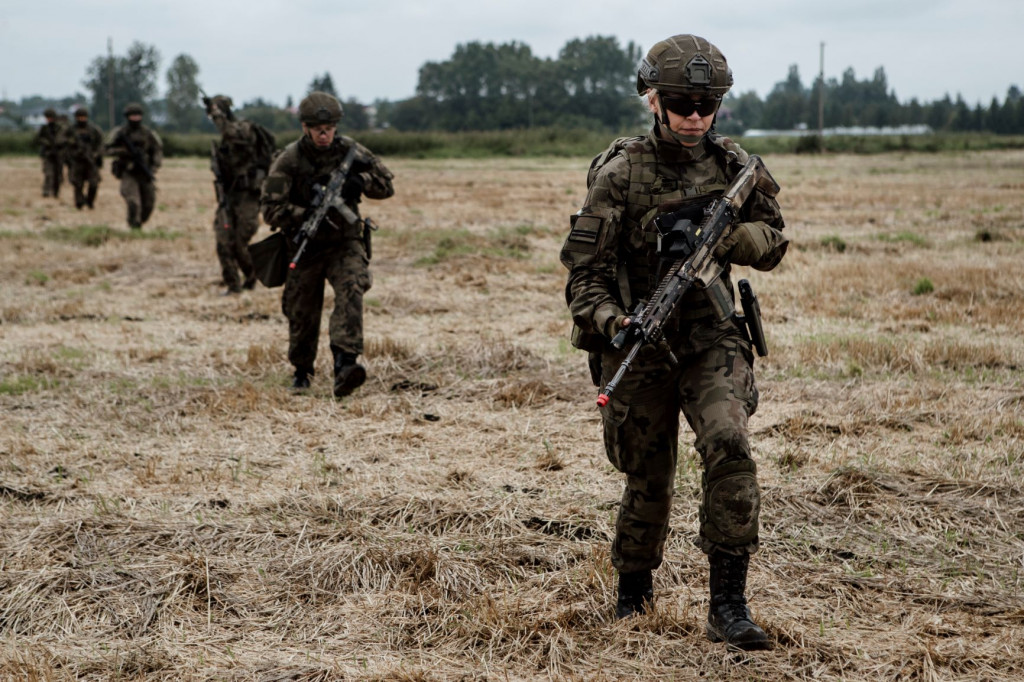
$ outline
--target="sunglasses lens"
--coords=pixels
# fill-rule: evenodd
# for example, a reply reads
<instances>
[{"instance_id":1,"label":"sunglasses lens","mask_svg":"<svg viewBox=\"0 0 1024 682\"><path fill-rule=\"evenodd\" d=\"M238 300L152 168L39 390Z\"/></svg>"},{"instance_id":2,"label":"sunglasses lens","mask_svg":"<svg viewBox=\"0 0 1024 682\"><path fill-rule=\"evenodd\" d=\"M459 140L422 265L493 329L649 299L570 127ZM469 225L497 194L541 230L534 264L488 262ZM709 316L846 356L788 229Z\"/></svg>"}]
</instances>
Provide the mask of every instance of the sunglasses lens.
<instances>
[{"instance_id":1,"label":"sunglasses lens","mask_svg":"<svg viewBox=\"0 0 1024 682\"><path fill-rule=\"evenodd\" d=\"M717 109L719 102L717 99L713 99L693 100L687 97L663 97L662 100L667 110L684 117L687 117L697 112L699 116L704 117L713 114Z\"/></svg>"}]
</instances>

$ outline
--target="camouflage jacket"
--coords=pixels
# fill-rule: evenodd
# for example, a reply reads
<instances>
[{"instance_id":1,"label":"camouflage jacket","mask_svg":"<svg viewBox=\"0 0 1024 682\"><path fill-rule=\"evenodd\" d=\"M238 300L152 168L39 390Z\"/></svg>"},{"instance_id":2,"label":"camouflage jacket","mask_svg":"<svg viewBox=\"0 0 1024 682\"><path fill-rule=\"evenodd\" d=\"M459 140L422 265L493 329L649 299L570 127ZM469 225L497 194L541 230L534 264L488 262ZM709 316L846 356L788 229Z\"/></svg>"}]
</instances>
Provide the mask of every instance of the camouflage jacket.
<instances>
[{"instance_id":1,"label":"camouflage jacket","mask_svg":"<svg viewBox=\"0 0 1024 682\"><path fill-rule=\"evenodd\" d=\"M124 173L129 173L138 177L142 175L142 170L138 168L135 161L123 140L122 135L126 136L142 156L150 170L155 173L162 164L163 158L162 140L156 132L143 125L134 128L128 125L122 125L111 131L105 142L105 153L113 157L115 166L114 174L119 177Z\"/></svg>"},{"instance_id":2,"label":"camouflage jacket","mask_svg":"<svg viewBox=\"0 0 1024 682\"><path fill-rule=\"evenodd\" d=\"M56 122L43 124L39 129L33 140L33 144L39 147L41 157L55 157L61 155L63 148L63 126Z\"/></svg>"},{"instance_id":3,"label":"camouflage jacket","mask_svg":"<svg viewBox=\"0 0 1024 682\"><path fill-rule=\"evenodd\" d=\"M692 207L698 220L705 205L722 193L748 159L747 153L729 139L710 134L694 149L664 140L653 130L647 136L631 138L594 159L585 206L571 219L571 228L559 257L569 272L565 293L574 323L586 333L610 336L611 322L647 299L658 283L661 268L660 257L656 254L657 232L651 218L664 211ZM777 201L756 191L740 211L740 222L761 222L772 237L768 252L752 267L768 271L780 262L788 242L781 232L785 225ZM713 311L707 291L694 289L686 294L680 306L680 319L698 320L709 317ZM719 286L729 289L723 295L733 301L734 295L727 265Z\"/></svg>"},{"instance_id":4,"label":"camouflage jacket","mask_svg":"<svg viewBox=\"0 0 1024 682\"><path fill-rule=\"evenodd\" d=\"M393 175L373 153L349 137L338 135L329 148L318 150L308 137L304 135L298 140L288 145L275 159L263 184L261 196L261 208L264 220L273 228L292 234L301 227L317 193L316 186L324 186L328 183L330 175L341 163L352 145L356 145L359 153L348 175L353 189L342 192L346 203L358 216L358 204L362 195L372 199L386 199L394 194L392 181ZM351 234L342 229L319 229L313 242L334 242L361 236L361 227L353 225Z\"/></svg>"},{"instance_id":5,"label":"camouflage jacket","mask_svg":"<svg viewBox=\"0 0 1024 682\"><path fill-rule=\"evenodd\" d=\"M243 120L230 120L216 109L215 114L211 118L221 134L220 142L212 149L211 168L222 191L239 191L244 190L259 192L261 184L265 177L265 170L258 167L257 159L257 135L251 122Z\"/></svg>"},{"instance_id":6,"label":"camouflage jacket","mask_svg":"<svg viewBox=\"0 0 1024 682\"><path fill-rule=\"evenodd\" d=\"M76 122L63 130L62 139L70 160L80 160L95 163L101 158L103 151L103 134L100 128L91 122L87 120L82 126Z\"/></svg>"}]
</instances>

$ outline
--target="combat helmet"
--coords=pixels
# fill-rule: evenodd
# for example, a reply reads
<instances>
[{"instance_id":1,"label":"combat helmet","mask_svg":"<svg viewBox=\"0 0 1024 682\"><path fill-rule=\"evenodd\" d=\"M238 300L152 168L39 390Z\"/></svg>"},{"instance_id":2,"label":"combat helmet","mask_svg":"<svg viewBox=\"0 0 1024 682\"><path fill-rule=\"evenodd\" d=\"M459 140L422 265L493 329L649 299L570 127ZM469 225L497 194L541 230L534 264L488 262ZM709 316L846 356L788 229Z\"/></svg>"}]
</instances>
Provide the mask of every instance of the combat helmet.
<instances>
[{"instance_id":1,"label":"combat helmet","mask_svg":"<svg viewBox=\"0 0 1024 682\"><path fill-rule=\"evenodd\" d=\"M135 115L133 114L141 115L145 113L141 104L135 102L131 102L126 105L123 110L123 114L126 116Z\"/></svg>"},{"instance_id":2,"label":"combat helmet","mask_svg":"<svg viewBox=\"0 0 1024 682\"><path fill-rule=\"evenodd\" d=\"M56 118L57 114L56 110L52 108L46 108L43 113L44 117L49 118Z\"/></svg>"},{"instance_id":3,"label":"combat helmet","mask_svg":"<svg viewBox=\"0 0 1024 682\"><path fill-rule=\"evenodd\" d=\"M88 117L90 111L84 107L80 106L75 109L74 114L75 118L84 116Z\"/></svg>"},{"instance_id":4,"label":"combat helmet","mask_svg":"<svg viewBox=\"0 0 1024 682\"><path fill-rule=\"evenodd\" d=\"M650 88L663 92L689 95L710 96L721 99L732 86L734 78L725 58L719 49L702 37L689 34L680 34L656 43L639 65L637 79L637 91L641 96Z\"/></svg>"},{"instance_id":5,"label":"combat helmet","mask_svg":"<svg viewBox=\"0 0 1024 682\"><path fill-rule=\"evenodd\" d=\"M211 108L216 108L223 112L226 116L231 113L231 108L233 105L233 101L230 96L222 95L216 95L210 99L210 104Z\"/></svg>"},{"instance_id":6,"label":"combat helmet","mask_svg":"<svg viewBox=\"0 0 1024 682\"><path fill-rule=\"evenodd\" d=\"M339 122L343 115L342 105L335 97L327 93L319 91L312 91L300 102L298 110L300 122L309 125L318 125Z\"/></svg>"}]
</instances>

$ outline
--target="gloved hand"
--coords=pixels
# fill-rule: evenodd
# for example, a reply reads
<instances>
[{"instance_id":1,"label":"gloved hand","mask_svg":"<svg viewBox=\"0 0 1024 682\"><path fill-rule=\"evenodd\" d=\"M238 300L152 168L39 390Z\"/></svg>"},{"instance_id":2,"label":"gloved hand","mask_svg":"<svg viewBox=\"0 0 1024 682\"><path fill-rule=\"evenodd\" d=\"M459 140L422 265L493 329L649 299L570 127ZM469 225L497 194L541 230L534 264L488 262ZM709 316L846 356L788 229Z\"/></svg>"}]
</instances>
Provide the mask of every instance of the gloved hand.
<instances>
[{"instance_id":1,"label":"gloved hand","mask_svg":"<svg viewBox=\"0 0 1024 682\"><path fill-rule=\"evenodd\" d=\"M352 202L359 199L368 181L368 177L366 173L361 173L357 174L353 174L346 178L345 184L343 185L341 195L346 202Z\"/></svg>"},{"instance_id":2,"label":"gloved hand","mask_svg":"<svg viewBox=\"0 0 1024 682\"><path fill-rule=\"evenodd\" d=\"M614 338L624 327L628 326L627 321L632 319L629 315L619 315L608 320L606 324L605 335L609 338Z\"/></svg>"},{"instance_id":3,"label":"gloved hand","mask_svg":"<svg viewBox=\"0 0 1024 682\"><path fill-rule=\"evenodd\" d=\"M771 247L772 241L771 228L762 223L743 222L734 226L732 230L718 245L713 254L716 259L729 262L737 265L748 266L759 262L768 252Z\"/></svg>"}]
</instances>

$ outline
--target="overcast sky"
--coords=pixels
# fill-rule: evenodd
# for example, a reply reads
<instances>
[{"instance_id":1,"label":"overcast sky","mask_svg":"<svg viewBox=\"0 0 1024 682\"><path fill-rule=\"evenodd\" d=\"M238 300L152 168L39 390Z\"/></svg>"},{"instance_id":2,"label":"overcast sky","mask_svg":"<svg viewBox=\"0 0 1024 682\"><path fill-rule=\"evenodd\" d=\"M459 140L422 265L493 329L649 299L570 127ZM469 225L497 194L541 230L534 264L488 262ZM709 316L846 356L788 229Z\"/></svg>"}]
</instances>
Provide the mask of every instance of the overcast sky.
<instances>
[{"instance_id":1,"label":"overcast sky","mask_svg":"<svg viewBox=\"0 0 1024 682\"><path fill-rule=\"evenodd\" d=\"M457 45L472 42L524 42L539 57L555 57L568 40L596 35L616 37L622 47L632 40L644 49L676 32L701 34L723 50L735 75L735 92L755 91L763 98L795 63L806 87L819 72L820 43L825 42L825 78L838 78L851 66L859 80L869 79L879 66L884 67L891 89L903 103L915 97L923 102L960 94L971 104L988 104L994 95L1002 102L1011 83L1024 88L1024 0L741 0L693 3L677 0L273 0L0 0L0 93L16 101L27 95L64 96L86 91L82 83L88 63L106 53L108 36L117 55L123 55L134 40L155 46L161 54L159 90L166 91L166 69L177 55L187 53L200 65L199 82L208 93L227 93L239 104L259 96L281 105L289 95L298 101L315 75L330 72L340 96L366 103L379 99L400 100L414 95L421 64L449 59Z\"/></svg>"}]
</instances>

